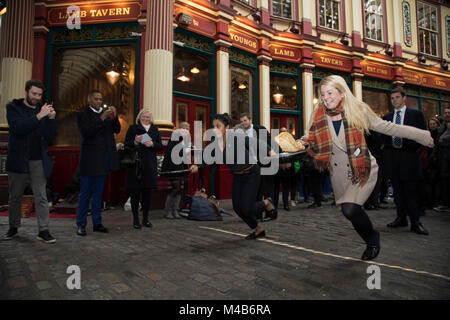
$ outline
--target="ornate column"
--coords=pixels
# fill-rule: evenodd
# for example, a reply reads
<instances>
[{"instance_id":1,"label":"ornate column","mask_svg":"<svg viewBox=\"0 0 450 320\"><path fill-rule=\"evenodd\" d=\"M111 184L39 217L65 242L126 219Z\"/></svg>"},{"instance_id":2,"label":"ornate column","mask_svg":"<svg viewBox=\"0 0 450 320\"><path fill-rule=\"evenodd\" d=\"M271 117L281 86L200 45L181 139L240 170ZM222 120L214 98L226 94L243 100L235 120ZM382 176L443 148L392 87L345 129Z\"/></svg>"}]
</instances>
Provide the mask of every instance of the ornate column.
<instances>
[{"instance_id":1,"label":"ornate column","mask_svg":"<svg viewBox=\"0 0 450 320\"><path fill-rule=\"evenodd\" d=\"M351 74L352 80L352 90L355 97L361 100L362 100L362 80L364 76L361 66L361 60L355 57L352 61L352 70Z\"/></svg>"},{"instance_id":2,"label":"ornate column","mask_svg":"<svg viewBox=\"0 0 450 320\"><path fill-rule=\"evenodd\" d=\"M303 135L309 131L309 125L310 119L314 106L313 104L314 94L313 71L315 66L313 64L305 63L300 64L302 75L302 100L303 108L302 113L303 125L302 123Z\"/></svg>"},{"instance_id":3,"label":"ornate column","mask_svg":"<svg viewBox=\"0 0 450 320\"><path fill-rule=\"evenodd\" d=\"M165 1L159 1L147 0L147 19L145 33L145 57L144 80L143 103L142 107L150 109L155 120L155 124L165 126L173 126L172 119L173 101L172 103L173 87L173 0Z\"/></svg>"},{"instance_id":4,"label":"ornate column","mask_svg":"<svg viewBox=\"0 0 450 320\"><path fill-rule=\"evenodd\" d=\"M7 126L6 113L6 104L12 99L24 97L25 82L31 79L32 73L33 49L33 41L34 5L34 1L24 0L6 1L7 7L7 12L2 18L1 32L0 36L2 44L0 47L0 54L2 61L0 116L0 126Z\"/></svg>"},{"instance_id":5,"label":"ornate column","mask_svg":"<svg viewBox=\"0 0 450 320\"><path fill-rule=\"evenodd\" d=\"M232 44L229 37L228 30L228 25L230 21L228 17L221 16L216 26L217 28L217 34L215 42L216 68L216 113L230 113L230 82L229 59L229 48Z\"/></svg>"},{"instance_id":6,"label":"ornate column","mask_svg":"<svg viewBox=\"0 0 450 320\"><path fill-rule=\"evenodd\" d=\"M33 67L32 70L32 78L45 82L45 71L47 52L48 36L49 30L47 20L47 8L44 3L35 3L35 17L33 29L34 35Z\"/></svg>"},{"instance_id":7,"label":"ornate column","mask_svg":"<svg viewBox=\"0 0 450 320\"><path fill-rule=\"evenodd\" d=\"M269 44L269 40L263 37L260 41L260 49L258 53L259 89L259 124L265 127L270 131L271 128L270 113L270 62L272 59L270 55Z\"/></svg>"}]
</instances>

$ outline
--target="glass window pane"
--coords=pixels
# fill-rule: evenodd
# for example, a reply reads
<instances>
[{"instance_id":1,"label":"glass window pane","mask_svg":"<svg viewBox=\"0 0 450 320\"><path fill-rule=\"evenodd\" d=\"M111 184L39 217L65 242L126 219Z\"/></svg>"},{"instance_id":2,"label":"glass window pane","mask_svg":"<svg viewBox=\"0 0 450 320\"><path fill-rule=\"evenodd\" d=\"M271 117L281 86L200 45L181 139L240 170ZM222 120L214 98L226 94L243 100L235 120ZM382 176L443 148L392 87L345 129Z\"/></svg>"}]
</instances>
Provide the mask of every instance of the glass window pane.
<instances>
[{"instance_id":1,"label":"glass window pane","mask_svg":"<svg viewBox=\"0 0 450 320\"><path fill-rule=\"evenodd\" d=\"M271 108L283 109L298 110L297 97L297 90L298 92L297 83L297 78L293 77L271 74L270 80L271 82Z\"/></svg>"},{"instance_id":2,"label":"glass window pane","mask_svg":"<svg viewBox=\"0 0 450 320\"><path fill-rule=\"evenodd\" d=\"M429 119L436 116L436 114L439 114L439 102L436 100L434 100L422 99L422 110L424 114L426 121L428 122Z\"/></svg>"},{"instance_id":3,"label":"glass window pane","mask_svg":"<svg viewBox=\"0 0 450 320\"><path fill-rule=\"evenodd\" d=\"M363 101L367 103L377 115L382 116L386 114L390 111L390 101L389 94L386 92L381 91L372 89L363 88Z\"/></svg>"},{"instance_id":4,"label":"glass window pane","mask_svg":"<svg viewBox=\"0 0 450 320\"><path fill-rule=\"evenodd\" d=\"M123 142L129 125L134 124L135 88L136 66L136 47L132 45L65 48L56 48L53 53L54 69L52 76L53 87L51 91L55 110L58 116L58 134L53 143L58 146L80 146L80 137L77 125L76 116L77 112L85 108L87 104L87 97L89 90L98 89L102 94L104 103L116 107L122 128L120 133L115 136L117 142ZM106 75L111 71L115 72L116 76Z\"/></svg>"},{"instance_id":5,"label":"glass window pane","mask_svg":"<svg viewBox=\"0 0 450 320\"><path fill-rule=\"evenodd\" d=\"M254 90L253 83L253 73L252 71L235 66L231 66L230 69L230 95L231 105L230 109L233 126L239 124L239 118L240 114L245 112L250 114L250 116L253 116L253 96L252 94Z\"/></svg>"},{"instance_id":6,"label":"glass window pane","mask_svg":"<svg viewBox=\"0 0 450 320\"><path fill-rule=\"evenodd\" d=\"M206 56L197 53L193 53L185 49L174 46L174 81L173 79L174 87L174 91L176 91L208 97L211 95L210 84L210 72L209 68L210 64L210 58Z\"/></svg>"}]
</instances>

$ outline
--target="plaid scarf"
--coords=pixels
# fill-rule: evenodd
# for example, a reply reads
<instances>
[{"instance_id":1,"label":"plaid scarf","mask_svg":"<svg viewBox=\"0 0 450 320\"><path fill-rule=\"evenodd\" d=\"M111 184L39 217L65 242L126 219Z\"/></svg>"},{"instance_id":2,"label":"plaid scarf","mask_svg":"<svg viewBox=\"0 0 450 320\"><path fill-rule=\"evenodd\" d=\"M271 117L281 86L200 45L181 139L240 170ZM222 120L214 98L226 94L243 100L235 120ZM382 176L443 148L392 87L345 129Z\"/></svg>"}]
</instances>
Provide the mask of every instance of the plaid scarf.
<instances>
[{"instance_id":1,"label":"plaid scarf","mask_svg":"<svg viewBox=\"0 0 450 320\"><path fill-rule=\"evenodd\" d=\"M327 169L332 169L330 165L332 149L332 140L330 131L327 120L326 115L333 116L341 114L345 130L345 135L347 152L352 171L352 183L356 185L359 181L362 187L367 181L370 174L371 162L366 142L363 134L353 127L349 127L341 104L333 110L329 110L324 106L319 107L314 117L314 120L309 132L308 140L310 147L306 149L313 159L316 168L320 171Z\"/></svg>"}]
</instances>

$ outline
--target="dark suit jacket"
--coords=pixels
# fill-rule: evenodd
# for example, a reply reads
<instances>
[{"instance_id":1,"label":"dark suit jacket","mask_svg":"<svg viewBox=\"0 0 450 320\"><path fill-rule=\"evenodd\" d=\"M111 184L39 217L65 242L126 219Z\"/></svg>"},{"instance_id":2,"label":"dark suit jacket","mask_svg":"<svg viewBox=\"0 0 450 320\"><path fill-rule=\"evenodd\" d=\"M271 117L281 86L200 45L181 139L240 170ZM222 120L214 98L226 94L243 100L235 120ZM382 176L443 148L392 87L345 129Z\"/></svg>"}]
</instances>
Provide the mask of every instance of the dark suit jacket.
<instances>
[{"instance_id":1,"label":"dark suit jacket","mask_svg":"<svg viewBox=\"0 0 450 320\"><path fill-rule=\"evenodd\" d=\"M274 140L273 141L269 132L264 126L258 125L253 125L254 133L254 137L259 141L261 135L261 139L264 137L262 137L264 130L266 133L266 139L262 141L267 145L262 145L264 151L262 153L266 155L267 157L268 153L266 150L270 151L272 148L275 152L279 152L278 147L278 146ZM262 164L259 160L260 160L260 146L258 143L258 150L257 148L258 156L258 165L261 167L266 167L270 166L270 164L266 164L266 165ZM255 134L256 131L256 136Z\"/></svg>"},{"instance_id":2,"label":"dark suit jacket","mask_svg":"<svg viewBox=\"0 0 450 320\"><path fill-rule=\"evenodd\" d=\"M403 138L402 141L402 148L399 149L393 148L392 137L390 136L383 135L384 144L383 155L383 168L385 173L388 178L397 177L401 180L419 180L423 179L423 175L420 161L418 151L421 145L415 141ZM407 108L405 114L403 125L407 125L426 130L426 124L424 116L422 112L417 110ZM384 120L393 122L394 113L390 112L383 117ZM395 162L394 158L397 159Z\"/></svg>"},{"instance_id":3,"label":"dark suit jacket","mask_svg":"<svg viewBox=\"0 0 450 320\"><path fill-rule=\"evenodd\" d=\"M53 167L53 162L47 151L47 147L50 141L56 137L57 131L57 124L56 119L51 120L47 116L39 121L35 116L28 117L24 108L29 108L24 104L23 99L15 99L6 105L7 113L7 120L9 125L8 154L6 164L6 170L11 172L20 173L28 173L28 148L29 150L27 135L34 131L41 137L41 153L45 176L49 178ZM38 104L36 112L39 112L42 106Z\"/></svg>"},{"instance_id":4,"label":"dark suit jacket","mask_svg":"<svg viewBox=\"0 0 450 320\"><path fill-rule=\"evenodd\" d=\"M114 133L119 133L121 128L120 122L116 116L114 119L107 118L104 122L100 118L100 114L95 113L89 106L77 114L77 122L79 130L81 134L80 166L80 176L93 176L108 175L108 170L106 157L109 156L110 164L110 170L119 170L120 167L118 154L114 137Z\"/></svg>"}]
</instances>

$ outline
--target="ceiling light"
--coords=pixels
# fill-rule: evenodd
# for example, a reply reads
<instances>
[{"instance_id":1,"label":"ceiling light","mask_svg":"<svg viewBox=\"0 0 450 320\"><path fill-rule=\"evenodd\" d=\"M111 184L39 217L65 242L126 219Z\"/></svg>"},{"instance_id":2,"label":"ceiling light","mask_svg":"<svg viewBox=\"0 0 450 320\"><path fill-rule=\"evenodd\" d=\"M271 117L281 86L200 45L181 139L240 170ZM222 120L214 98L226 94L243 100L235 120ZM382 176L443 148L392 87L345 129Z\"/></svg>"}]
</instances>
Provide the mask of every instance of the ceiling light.
<instances>
[{"instance_id":1,"label":"ceiling light","mask_svg":"<svg viewBox=\"0 0 450 320\"><path fill-rule=\"evenodd\" d=\"M187 82L190 81L190 78L185 75L185 72L184 67L182 67L180 73L176 76L177 80L179 80L183 82Z\"/></svg>"},{"instance_id":2,"label":"ceiling light","mask_svg":"<svg viewBox=\"0 0 450 320\"><path fill-rule=\"evenodd\" d=\"M200 71L197 67L193 67L190 71L191 73L196 74L200 73Z\"/></svg>"}]
</instances>

